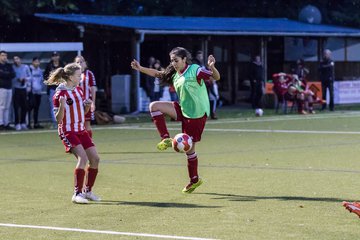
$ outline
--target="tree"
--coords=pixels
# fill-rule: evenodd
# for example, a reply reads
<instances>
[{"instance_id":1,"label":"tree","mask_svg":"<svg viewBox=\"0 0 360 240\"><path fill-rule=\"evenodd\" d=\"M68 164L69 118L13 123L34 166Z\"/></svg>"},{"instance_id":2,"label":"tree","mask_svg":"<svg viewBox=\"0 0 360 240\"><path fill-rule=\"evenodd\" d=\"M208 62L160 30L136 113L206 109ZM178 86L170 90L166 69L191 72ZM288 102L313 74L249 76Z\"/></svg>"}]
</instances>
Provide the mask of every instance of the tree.
<instances>
[{"instance_id":1,"label":"tree","mask_svg":"<svg viewBox=\"0 0 360 240\"><path fill-rule=\"evenodd\" d=\"M18 21L19 16L16 11L14 6L13 5L13 1L11 0L0 0L0 7L1 5L0 12L0 17L8 21L14 22L12 21Z\"/></svg>"},{"instance_id":2,"label":"tree","mask_svg":"<svg viewBox=\"0 0 360 240\"><path fill-rule=\"evenodd\" d=\"M37 12L60 12L64 13L69 12L73 12L78 10L78 8L75 0L30 0L26 1L16 0L0 0L0 17L4 19L8 22L21 22L21 19L25 17L30 16Z\"/></svg>"}]
</instances>

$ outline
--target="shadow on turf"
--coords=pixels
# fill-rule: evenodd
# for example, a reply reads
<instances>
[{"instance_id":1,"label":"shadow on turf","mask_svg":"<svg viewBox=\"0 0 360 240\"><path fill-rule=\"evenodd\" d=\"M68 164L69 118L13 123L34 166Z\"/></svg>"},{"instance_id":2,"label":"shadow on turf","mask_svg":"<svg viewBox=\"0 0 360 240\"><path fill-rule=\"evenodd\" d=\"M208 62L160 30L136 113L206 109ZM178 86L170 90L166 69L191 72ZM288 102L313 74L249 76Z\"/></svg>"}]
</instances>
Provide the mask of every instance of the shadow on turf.
<instances>
[{"instance_id":1,"label":"shadow on turf","mask_svg":"<svg viewBox=\"0 0 360 240\"><path fill-rule=\"evenodd\" d=\"M312 197L292 196L256 196L238 195L230 194L210 193L192 193L195 194L199 194L216 196L212 199L222 199L232 201L251 201L266 200L270 200L291 201L306 201L325 202L337 202L348 201L353 202L359 200L354 200L335 198L330 198Z\"/></svg>"},{"instance_id":2,"label":"shadow on turf","mask_svg":"<svg viewBox=\"0 0 360 240\"><path fill-rule=\"evenodd\" d=\"M167 208L218 208L221 206L207 206L195 204L179 203L159 202L137 202L119 201L107 200L103 200L100 202L94 202L94 204L107 205L124 205L141 206L148 207Z\"/></svg>"}]
</instances>

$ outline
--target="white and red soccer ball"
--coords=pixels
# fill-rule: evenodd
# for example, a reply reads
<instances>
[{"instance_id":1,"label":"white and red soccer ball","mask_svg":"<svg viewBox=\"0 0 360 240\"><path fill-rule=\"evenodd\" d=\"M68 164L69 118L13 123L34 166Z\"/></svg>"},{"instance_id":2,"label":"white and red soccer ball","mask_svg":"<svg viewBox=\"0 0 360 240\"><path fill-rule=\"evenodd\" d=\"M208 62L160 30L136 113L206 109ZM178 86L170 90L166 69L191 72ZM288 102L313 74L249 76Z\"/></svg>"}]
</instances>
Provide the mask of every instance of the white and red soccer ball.
<instances>
[{"instance_id":1,"label":"white and red soccer ball","mask_svg":"<svg viewBox=\"0 0 360 240\"><path fill-rule=\"evenodd\" d=\"M176 137L173 138L172 145L173 149L177 152L181 152L182 153L187 152L192 148L193 144L192 138L188 135L185 133L180 133L174 136Z\"/></svg>"}]
</instances>

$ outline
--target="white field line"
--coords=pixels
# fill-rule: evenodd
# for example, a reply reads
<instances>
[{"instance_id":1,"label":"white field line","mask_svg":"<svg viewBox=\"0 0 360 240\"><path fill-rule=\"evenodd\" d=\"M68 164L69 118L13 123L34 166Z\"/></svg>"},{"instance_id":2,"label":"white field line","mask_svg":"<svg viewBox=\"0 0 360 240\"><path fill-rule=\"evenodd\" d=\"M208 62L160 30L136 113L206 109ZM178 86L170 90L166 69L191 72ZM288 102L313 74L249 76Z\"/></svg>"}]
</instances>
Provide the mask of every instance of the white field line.
<instances>
[{"instance_id":1,"label":"white field line","mask_svg":"<svg viewBox=\"0 0 360 240\"><path fill-rule=\"evenodd\" d=\"M343 118L349 118L360 117L360 111L358 112L345 112L329 114L319 115L283 115L268 117L247 118L241 117L241 119L233 118L229 118L225 120L207 121L206 124L210 124L235 123L244 123L261 122L265 122L286 121L291 121L302 120L300 121L309 120L322 119Z\"/></svg>"},{"instance_id":2,"label":"white field line","mask_svg":"<svg viewBox=\"0 0 360 240\"><path fill-rule=\"evenodd\" d=\"M326 131L306 130L279 130L259 129L237 129L239 128L233 129L222 129L210 128L206 128L205 131L208 132L237 132L258 133L286 133L293 134L291 133L304 134L334 134L355 135L360 135L360 132L352 131ZM119 127L116 129L133 130L151 130L156 131L155 127ZM168 128L168 130L180 130L180 128Z\"/></svg>"},{"instance_id":3,"label":"white field line","mask_svg":"<svg viewBox=\"0 0 360 240\"><path fill-rule=\"evenodd\" d=\"M172 239L193 240L215 240L213 239L206 238L188 237L179 236L165 235L152 234L142 233L120 232L113 231L109 231L95 230L88 229L68 228L46 226L27 225L13 224L0 223L0 227L24 228L35 229L41 229L59 231L79 232L90 233L102 234L119 235L129 236L136 237L142 237L159 238Z\"/></svg>"},{"instance_id":4,"label":"white field line","mask_svg":"<svg viewBox=\"0 0 360 240\"><path fill-rule=\"evenodd\" d=\"M275 130L267 129L228 129L206 128L205 132L217 132L248 133L274 133L297 134L322 134L355 135L360 135L360 130L359 132L353 131L331 131L303 130L279 130L273 129ZM127 126L124 126L120 127L114 127L98 128L95 129L99 130L113 129L134 130L138 130L145 131L147 130L152 131L156 131L155 127L128 126ZM29 131L25 131L27 132L12 132L4 133L0 134L0 135L23 134L28 134L32 133ZM168 130L175 131L180 131L180 127L178 128L168 128ZM39 132L31 132L34 133L41 133L50 132L48 131L43 131Z\"/></svg>"},{"instance_id":5,"label":"white field line","mask_svg":"<svg viewBox=\"0 0 360 240\"><path fill-rule=\"evenodd\" d=\"M257 133L276 133L303 134L333 134L352 135L360 135L360 132L350 131L326 131L306 130L279 130L259 129L206 129L206 131L213 132L238 132Z\"/></svg>"},{"instance_id":6,"label":"white field line","mask_svg":"<svg viewBox=\"0 0 360 240\"><path fill-rule=\"evenodd\" d=\"M276 121L288 121L320 119L343 118L349 118L360 117L360 112L341 112L337 113L320 115L298 115L290 116L284 115L277 117L252 118L244 119L238 119L234 118L230 119L213 121L207 121L206 125L226 124L233 123L273 122ZM279 130L257 129L212 129L206 128L205 132L206 131L227 132L240 132L275 133L297 133L324 134L360 134L360 132L333 131L318 131L296 130ZM155 127L150 123L144 123L146 124L128 125L117 125L100 127L95 125L93 128L94 131L99 130L125 129L128 130L155 130ZM28 131L18 131L0 132L0 136L3 135L31 134L37 134L53 132L57 132L57 130L42 130L38 131L34 130ZM179 123L170 123L170 122L166 124L169 126L179 126ZM167 130L179 130L181 127L171 128L171 127Z\"/></svg>"}]
</instances>

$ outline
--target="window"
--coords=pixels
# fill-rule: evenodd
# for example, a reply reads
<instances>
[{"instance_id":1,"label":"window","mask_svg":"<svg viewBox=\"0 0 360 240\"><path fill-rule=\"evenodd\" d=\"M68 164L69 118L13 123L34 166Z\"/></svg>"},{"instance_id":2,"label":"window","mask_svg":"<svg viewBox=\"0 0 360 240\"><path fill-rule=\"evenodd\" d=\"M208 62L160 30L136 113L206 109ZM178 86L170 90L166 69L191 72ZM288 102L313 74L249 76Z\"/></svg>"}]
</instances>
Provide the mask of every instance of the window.
<instances>
[{"instance_id":1,"label":"window","mask_svg":"<svg viewBox=\"0 0 360 240\"><path fill-rule=\"evenodd\" d=\"M295 61L298 59L302 58L306 61L317 61L318 59L317 53L318 45L318 41L314 39L307 38L291 37L285 37L284 42L285 61Z\"/></svg>"},{"instance_id":2,"label":"window","mask_svg":"<svg viewBox=\"0 0 360 240\"><path fill-rule=\"evenodd\" d=\"M360 40L358 39L348 39L347 42L347 61L360 61L360 54L359 56L360 48Z\"/></svg>"},{"instance_id":3,"label":"window","mask_svg":"<svg viewBox=\"0 0 360 240\"><path fill-rule=\"evenodd\" d=\"M333 61L338 61L342 62L345 61L345 42L344 38L328 38L324 43L324 49L328 49L331 50L332 54L331 53Z\"/></svg>"}]
</instances>

